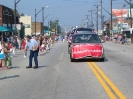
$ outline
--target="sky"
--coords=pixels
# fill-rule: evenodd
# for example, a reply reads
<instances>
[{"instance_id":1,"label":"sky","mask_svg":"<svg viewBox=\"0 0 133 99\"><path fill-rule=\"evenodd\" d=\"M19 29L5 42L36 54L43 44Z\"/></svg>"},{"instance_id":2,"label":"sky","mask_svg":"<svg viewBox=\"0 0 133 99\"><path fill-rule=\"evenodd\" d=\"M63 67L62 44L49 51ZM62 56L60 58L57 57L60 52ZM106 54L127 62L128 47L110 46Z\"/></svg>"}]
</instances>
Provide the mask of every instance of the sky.
<instances>
[{"instance_id":1,"label":"sky","mask_svg":"<svg viewBox=\"0 0 133 99\"><path fill-rule=\"evenodd\" d=\"M53 21L57 19L59 20L59 24L63 27L65 27L67 31L70 31L72 26L74 27L76 26L81 27L79 26L83 25L83 22L86 21L87 17L86 15L91 15L90 12L87 11L91 10L96 10L96 6L93 5L99 5L99 15L100 13L100 2L101 0L25 0L20 0L20 1L17 5L17 9L20 14L23 13L26 15L31 16L32 16L32 22L34 22L35 18L35 8L38 13L42 8L43 7L49 6L49 8L47 10L45 7L44 12L44 16L45 18L48 14L49 15L44 21L44 25L46 26L48 25L48 21L51 20ZM124 8L129 8L129 6L125 1L125 0L113 0L113 4L112 8L115 9L120 9L124 3L125 5L126 3L126 7ZM0 4L4 5L10 8L13 8L14 10L14 0L0 0ZM112 0L103 0L101 1L103 1L103 8L110 12L110 1ZM110 17L110 16L107 12L103 10L103 14L105 17L104 19L105 21L109 19ZM36 20L39 22L43 21L42 20L42 12L40 12L37 16ZM100 16L99 18L99 26L98 24L99 30L101 26L100 25ZM93 18L96 19L96 14L93 14ZM97 23L93 19L94 25ZM15 0L17 1L19 0ZM95 12L97 11L93 11ZM130 0L127 0L128 1ZM89 18L90 20L90 17Z\"/></svg>"}]
</instances>

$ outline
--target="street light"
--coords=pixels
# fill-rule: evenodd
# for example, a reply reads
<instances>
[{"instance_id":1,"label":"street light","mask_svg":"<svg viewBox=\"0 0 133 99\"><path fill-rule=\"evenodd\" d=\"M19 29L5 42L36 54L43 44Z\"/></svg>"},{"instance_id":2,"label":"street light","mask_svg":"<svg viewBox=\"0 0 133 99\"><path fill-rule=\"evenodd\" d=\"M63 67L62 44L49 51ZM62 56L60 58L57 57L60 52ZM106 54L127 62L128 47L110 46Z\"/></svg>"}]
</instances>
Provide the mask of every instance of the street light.
<instances>
[{"instance_id":1,"label":"street light","mask_svg":"<svg viewBox=\"0 0 133 99\"><path fill-rule=\"evenodd\" d=\"M51 22L51 20L55 17L51 18L52 19L48 20L48 27L51 28L51 24L50 26Z\"/></svg>"},{"instance_id":2,"label":"street light","mask_svg":"<svg viewBox=\"0 0 133 99\"><path fill-rule=\"evenodd\" d=\"M44 19L45 20L49 15L53 15L53 13L49 13Z\"/></svg>"},{"instance_id":3,"label":"street light","mask_svg":"<svg viewBox=\"0 0 133 99\"><path fill-rule=\"evenodd\" d=\"M21 1L19 0L16 2L16 0L14 0L14 6L15 4L14 8L15 7L14 15L14 19L15 29L15 33L17 31L16 26L16 8L17 4Z\"/></svg>"},{"instance_id":4,"label":"street light","mask_svg":"<svg viewBox=\"0 0 133 99\"><path fill-rule=\"evenodd\" d=\"M36 34L36 18L38 14L42 11L42 30L44 34L43 25L44 27L44 8L49 8L49 6L44 6L46 7L42 7L42 8L37 14L36 12L36 8L35 11L35 36Z\"/></svg>"},{"instance_id":5,"label":"street light","mask_svg":"<svg viewBox=\"0 0 133 99\"><path fill-rule=\"evenodd\" d=\"M48 6L44 6L46 7L42 7L42 30L44 35L44 19L45 21L44 14L44 8L48 9L50 7Z\"/></svg>"}]
</instances>

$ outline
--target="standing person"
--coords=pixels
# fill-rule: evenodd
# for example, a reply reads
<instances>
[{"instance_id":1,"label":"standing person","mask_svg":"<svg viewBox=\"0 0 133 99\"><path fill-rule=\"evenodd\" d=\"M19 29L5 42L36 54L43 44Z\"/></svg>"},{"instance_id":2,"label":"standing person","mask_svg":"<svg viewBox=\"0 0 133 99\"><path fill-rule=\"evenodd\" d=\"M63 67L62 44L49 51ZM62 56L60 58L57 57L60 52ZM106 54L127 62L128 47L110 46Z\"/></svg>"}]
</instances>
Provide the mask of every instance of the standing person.
<instances>
[{"instance_id":1,"label":"standing person","mask_svg":"<svg viewBox=\"0 0 133 99\"><path fill-rule=\"evenodd\" d=\"M21 48L21 42L20 38L17 38L18 48L19 51Z\"/></svg>"},{"instance_id":2,"label":"standing person","mask_svg":"<svg viewBox=\"0 0 133 99\"><path fill-rule=\"evenodd\" d=\"M8 43L8 48L9 48L11 52L10 53L12 58L13 50L13 46L11 42Z\"/></svg>"},{"instance_id":3,"label":"standing person","mask_svg":"<svg viewBox=\"0 0 133 99\"><path fill-rule=\"evenodd\" d=\"M24 51L24 59L27 55L26 44L27 42L28 44L28 42L25 38L22 43L22 47Z\"/></svg>"},{"instance_id":4,"label":"standing person","mask_svg":"<svg viewBox=\"0 0 133 99\"><path fill-rule=\"evenodd\" d=\"M64 42L64 34L62 37L62 41Z\"/></svg>"},{"instance_id":5,"label":"standing person","mask_svg":"<svg viewBox=\"0 0 133 99\"><path fill-rule=\"evenodd\" d=\"M29 66L25 67L28 68L32 68L32 58L34 57L35 66L33 67L34 69L38 68L38 50L39 44L38 43L35 39L35 38L30 39L30 36L27 36L27 42L30 42L26 44L26 51L28 47L30 51L29 60Z\"/></svg>"},{"instance_id":6,"label":"standing person","mask_svg":"<svg viewBox=\"0 0 133 99\"><path fill-rule=\"evenodd\" d=\"M9 51L5 44L5 42L2 42L0 55L0 60L1 58L0 65L2 62L5 68L5 70L8 70L8 68L6 64L6 59L8 58L7 55L9 52L10 54L10 49ZM2 68L1 67L1 69L2 69Z\"/></svg>"},{"instance_id":7,"label":"standing person","mask_svg":"<svg viewBox=\"0 0 133 99\"><path fill-rule=\"evenodd\" d=\"M3 53L1 53L2 49L2 46L0 41L0 71L2 68L2 59Z\"/></svg>"}]
</instances>

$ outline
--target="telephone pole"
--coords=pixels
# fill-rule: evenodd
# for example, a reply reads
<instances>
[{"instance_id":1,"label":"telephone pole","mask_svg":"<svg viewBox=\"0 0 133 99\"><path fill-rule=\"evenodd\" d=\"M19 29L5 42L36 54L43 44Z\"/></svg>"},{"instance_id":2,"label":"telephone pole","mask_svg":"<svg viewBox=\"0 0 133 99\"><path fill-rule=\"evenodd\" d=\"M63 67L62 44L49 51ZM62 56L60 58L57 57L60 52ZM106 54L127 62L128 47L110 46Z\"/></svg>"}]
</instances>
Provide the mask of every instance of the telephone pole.
<instances>
[{"instance_id":1,"label":"telephone pole","mask_svg":"<svg viewBox=\"0 0 133 99\"><path fill-rule=\"evenodd\" d=\"M44 36L44 7L42 7L42 32Z\"/></svg>"},{"instance_id":2,"label":"telephone pole","mask_svg":"<svg viewBox=\"0 0 133 99\"><path fill-rule=\"evenodd\" d=\"M112 31L112 0L111 1L111 21L110 32L111 36L113 36ZM110 36L110 35L109 34L109 36Z\"/></svg>"},{"instance_id":3,"label":"telephone pole","mask_svg":"<svg viewBox=\"0 0 133 99\"><path fill-rule=\"evenodd\" d=\"M89 17L88 19L89 15L85 15L87 16L87 27L88 29L88 25Z\"/></svg>"},{"instance_id":4,"label":"telephone pole","mask_svg":"<svg viewBox=\"0 0 133 99\"><path fill-rule=\"evenodd\" d=\"M99 5L93 5L96 6L97 10L96 14L97 14L96 20L97 18L97 35L98 33L98 9Z\"/></svg>"},{"instance_id":5,"label":"telephone pole","mask_svg":"<svg viewBox=\"0 0 133 99\"><path fill-rule=\"evenodd\" d=\"M93 22L92 12L96 10L90 10L87 12L91 12L91 19L92 29L94 25Z\"/></svg>"},{"instance_id":6,"label":"telephone pole","mask_svg":"<svg viewBox=\"0 0 133 99\"><path fill-rule=\"evenodd\" d=\"M132 26L132 10L131 12L132 8L132 4L131 0L130 1L129 3L127 0L125 0L130 6L130 22L131 28L130 26L131 31L130 29L131 38L131 42L133 45L133 39Z\"/></svg>"},{"instance_id":7,"label":"telephone pole","mask_svg":"<svg viewBox=\"0 0 133 99\"><path fill-rule=\"evenodd\" d=\"M17 32L16 25L16 7L20 0L18 0L16 3L16 0L14 0L14 6L15 4L14 8L15 6L14 11L14 18L15 30L15 34Z\"/></svg>"},{"instance_id":8,"label":"telephone pole","mask_svg":"<svg viewBox=\"0 0 133 99\"><path fill-rule=\"evenodd\" d=\"M103 20L102 9L102 0L101 1L101 29L103 33Z\"/></svg>"}]
</instances>

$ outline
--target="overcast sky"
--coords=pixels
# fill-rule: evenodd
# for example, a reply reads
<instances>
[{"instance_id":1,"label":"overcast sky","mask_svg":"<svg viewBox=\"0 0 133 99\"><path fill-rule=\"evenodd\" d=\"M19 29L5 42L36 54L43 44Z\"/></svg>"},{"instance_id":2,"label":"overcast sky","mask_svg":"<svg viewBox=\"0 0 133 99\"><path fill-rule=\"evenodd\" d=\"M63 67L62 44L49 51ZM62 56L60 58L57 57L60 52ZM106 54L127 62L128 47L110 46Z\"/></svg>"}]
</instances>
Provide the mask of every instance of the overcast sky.
<instances>
[{"instance_id":1,"label":"overcast sky","mask_svg":"<svg viewBox=\"0 0 133 99\"><path fill-rule=\"evenodd\" d=\"M38 10L36 11L38 12L42 7L49 6L49 8L44 10L44 16L46 17L49 13L53 13L53 15L48 16L45 20L44 24L47 25L50 19L55 20L56 16L59 20L61 25L66 27L68 31L73 26L79 26L84 22L82 22L85 18L86 20L86 15L90 15L91 14L87 11L90 10L96 10L96 7L93 5L99 5L99 11L100 9L100 0L20 0L20 1L17 5L17 11L18 9L19 13L23 13L27 15L32 16L32 21L36 20L35 19L35 11L34 9ZM125 5L126 3L126 7L124 8L129 8L129 5L123 0L113 0L113 8L116 9L120 9L124 3ZM10 8L14 8L14 0L0 0L0 4L4 5ZM103 8L110 12L110 0L103 0ZM105 15L105 19L103 20L106 20L110 18L110 15L106 12L103 9L103 15ZM42 13L40 12L37 17L37 21L39 22L42 21ZM93 14L93 17L96 18L96 16L97 15ZM94 24L96 24L96 23L93 19ZM99 29L100 27L100 21L99 22ZM15 0L17 1L19 0ZM130 0L126 0L128 1ZM98 19L100 20L100 18Z\"/></svg>"}]
</instances>

